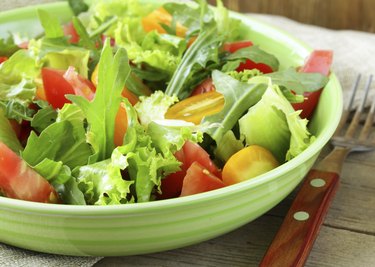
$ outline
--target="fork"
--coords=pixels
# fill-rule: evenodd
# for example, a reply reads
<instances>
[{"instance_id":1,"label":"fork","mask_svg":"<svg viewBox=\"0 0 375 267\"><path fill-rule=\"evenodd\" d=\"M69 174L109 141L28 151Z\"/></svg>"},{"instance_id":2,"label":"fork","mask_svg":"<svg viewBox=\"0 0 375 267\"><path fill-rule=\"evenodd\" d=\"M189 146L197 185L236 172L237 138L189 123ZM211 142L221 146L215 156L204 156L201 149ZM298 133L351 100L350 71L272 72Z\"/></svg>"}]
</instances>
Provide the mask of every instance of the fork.
<instances>
[{"instance_id":1,"label":"fork","mask_svg":"<svg viewBox=\"0 0 375 267\"><path fill-rule=\"evenodd\" d=\"M344 110L337 128L331 140L334 149L308 173L282 224L264 256L259 266L264 267L290 267L303 266L311 250L332 200L339 185L339 179L343 164L345 159L350 152L360 152L369 151L375 149L375 140L370 136L372 127L374 122L375 98L371 101L371 105L368 110L365 108L372 81L372 74L366 83L361 100L352 117L351 114L353 109L355 96L358 90L361 78L359 74L352 89L350 99L347 106ZM366 117L362 126L362 117Z\"/></svg>"}]
</instances>

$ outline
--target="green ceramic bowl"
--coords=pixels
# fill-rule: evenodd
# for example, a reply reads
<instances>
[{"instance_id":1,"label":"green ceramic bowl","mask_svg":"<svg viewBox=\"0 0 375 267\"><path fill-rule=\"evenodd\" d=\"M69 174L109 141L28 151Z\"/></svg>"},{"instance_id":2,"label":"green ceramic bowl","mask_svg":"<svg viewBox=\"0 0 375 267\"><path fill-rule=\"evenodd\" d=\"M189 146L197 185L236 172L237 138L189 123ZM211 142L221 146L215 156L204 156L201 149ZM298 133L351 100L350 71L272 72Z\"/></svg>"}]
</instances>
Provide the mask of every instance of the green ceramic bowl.
<instances>
[{"instance_id":1,"label":"green ceramic bowl","mask_svg":"<svg viewBox=\"0 0 375 267\"><path fill-rule=\"evenodd\" d=\"M232 186L209 192L186 197L147 203L111 206L73 206L35 203L0 197L0 242L24 248L43 252L70 255L95 255L106 256L142 254L172 249L193 244L219 236L252 221L272 208L288 195L301 181L313 164L321 150L331 137L338 123L342 107L342 92L336 76L332 73L329 83L324 90L318 107L310 126L311 130L317 137L316 141L300 155L283 165L261 176ZM282 67L301 65L311 50L308 46L279 30L243 15L233 13L233 16L240 18L243 22L242 30L252 40L266 50L278 56ZM40 33L41 28L37 19L35 8L25 8L0 14L0 36L10 31ZM71 15L66 3L61 2L42 6L46 10L53 12L63 20L67 20Z\"/></svg>"}]
</instances>

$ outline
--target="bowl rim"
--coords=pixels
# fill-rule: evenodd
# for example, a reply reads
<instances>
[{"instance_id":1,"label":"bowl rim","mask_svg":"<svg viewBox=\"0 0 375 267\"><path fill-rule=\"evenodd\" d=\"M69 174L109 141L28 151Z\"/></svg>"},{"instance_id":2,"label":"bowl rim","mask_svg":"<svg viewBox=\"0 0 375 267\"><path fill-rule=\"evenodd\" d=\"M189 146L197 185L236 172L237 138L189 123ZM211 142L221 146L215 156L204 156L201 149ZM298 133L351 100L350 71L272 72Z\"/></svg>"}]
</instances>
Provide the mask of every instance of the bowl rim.
<instances>
[{"instance_id":1,"label":"bowl rim","mask_svg":"<svg viewBox=\"0 0 375 267\"><path fill-rule=\"evenodd\" d=\"M100 215L104 216L109 215L117 215L136 214L148 212L160 212L161 210L173 208L180 208L204 201L213 201L220 198L229 196L270 182L278 178L275 174L282 175L287 173L318 153L322 148L330 139L339 122L340 116L334 116L335 120L331 121L326 128L313 143L298 156L274 169L253 179L247 180L240 183L211 191L179 198L175 198L141 203L134 203L103 206L87 205L73 205L42 203L14 199L0 196L0 209L7 209L13 212L24 212L41 214L49 216L63 216L68 215L81 216ZM295 48L303 50L306 52L312 51L312 48L302 41L284 30L253 17L249 14L244 14L230 11L231 16L241 19L245 24L250 23L254 29L259 28L265 29L273 35L281 38L282 42L292 42ZM17 16L21 13L28 13L35 12L35 8L39 8L54 9L62 7L66 7L67 3L62 2L49 3L19 8L2 12L0 12L0 24L5 21L6 17ZM333 71L329 77L329 82L332 86L337 87L335 91L336 107L334 111L341 114L343 103L341 86L336 76Z\"/></svg>"}]
</instances>

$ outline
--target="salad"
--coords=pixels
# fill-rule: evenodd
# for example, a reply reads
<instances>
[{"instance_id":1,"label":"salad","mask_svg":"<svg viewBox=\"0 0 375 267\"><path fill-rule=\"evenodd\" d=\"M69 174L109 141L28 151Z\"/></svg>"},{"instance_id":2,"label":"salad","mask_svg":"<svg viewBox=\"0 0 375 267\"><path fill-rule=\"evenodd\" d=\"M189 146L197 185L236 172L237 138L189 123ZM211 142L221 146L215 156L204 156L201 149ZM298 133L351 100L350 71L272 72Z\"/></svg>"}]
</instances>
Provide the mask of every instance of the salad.
<instances>
[{"instance_id":1,"label":"salad","mask_svg":"<svg viewBox=\"0 0 375 267\"><path fill-rule=\"evenodd\" d=\"M62 24L55 16L41 9L38 14L44 33L36 36L20 36L15 33L0 41L0 196L30 201L79 205L104 205L137 203L186 196L220 188L252 178L271 170L295 157L307 148L315 140L307 127L322 90L327 83L332 57L332 51L314 50L303 65L280 69L277 55L270 54L240 32L241 21L230 16L220 0L214 10L203 0L192 2L169 2L146 4L140 1L102 0L88 6L82 1L69 1L74 16L70 22Z\"/></svg>"}]
</instances>

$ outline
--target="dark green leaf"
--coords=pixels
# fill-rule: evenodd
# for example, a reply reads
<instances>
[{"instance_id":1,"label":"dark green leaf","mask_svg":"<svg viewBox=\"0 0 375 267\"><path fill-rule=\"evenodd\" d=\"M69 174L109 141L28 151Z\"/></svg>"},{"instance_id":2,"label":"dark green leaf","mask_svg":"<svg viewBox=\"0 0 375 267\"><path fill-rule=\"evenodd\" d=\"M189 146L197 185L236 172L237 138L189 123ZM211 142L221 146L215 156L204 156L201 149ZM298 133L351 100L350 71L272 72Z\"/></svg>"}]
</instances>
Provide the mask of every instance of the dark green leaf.
<instances>
[{"instance_id":1,"label":"dark green leaf","mask_svg":"<svg viewBox=\"0 0 375 267\"><path fill-rule=\"evenodd\" d=\"M75 16L79 15L81 13L86 12L89 8L89 6L82 0L68 0L69 5L72 11Z\"/></svg>"},{"instance_id":2,"label":"dark green leaf","mask_svg":"<svg viewBox=\"0 0 375 267\"><path fill-rule=\"evenodd\" d=\"M256 63L263 63L269 66L273 71L277 71L279 67L279 62L277 58L273 55L268 53L256 46L249 46L251 47L247 47L240 49L233 53L229 54L226 58L227 61L229 61L230 67L228 66L224 66L223 69L224 72L235 70L239 65L240 63L244 62L248 59Z\"/></svg>"},{"instance_id":3,"label":"dark green leaf","mask_svg":"<svg viewBox=\"0 0 375 267\"><path fill-rule=\"evenodd\" d=\"M296 93L301 95L305 92L311 92L316 91L324 87L327 83L329 79L325 76L319 73L307 73L297 72L294 68L289 68L289 69L272 73L271 73L264 76L271 77L273 83L277 84L277 85L286 87L287 89L292 90Z\"/></svg>"},{"instance_id":4,"label":"dark green leaf","mask_svg":"<svg viewBox=\"0 0 375 267\"><path fill-rule=\"evenodd\" d=\"M12 36L10 36L6 39L0 39L0 56L10 57L11 55L20 49L14 42L14 40Z\"/></svg>"}]
</instances>

